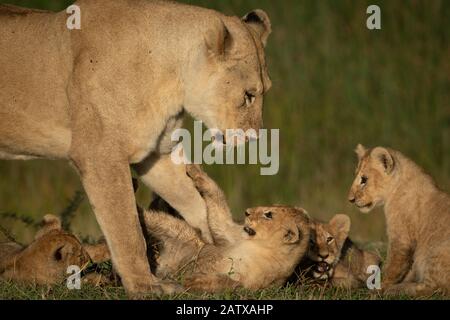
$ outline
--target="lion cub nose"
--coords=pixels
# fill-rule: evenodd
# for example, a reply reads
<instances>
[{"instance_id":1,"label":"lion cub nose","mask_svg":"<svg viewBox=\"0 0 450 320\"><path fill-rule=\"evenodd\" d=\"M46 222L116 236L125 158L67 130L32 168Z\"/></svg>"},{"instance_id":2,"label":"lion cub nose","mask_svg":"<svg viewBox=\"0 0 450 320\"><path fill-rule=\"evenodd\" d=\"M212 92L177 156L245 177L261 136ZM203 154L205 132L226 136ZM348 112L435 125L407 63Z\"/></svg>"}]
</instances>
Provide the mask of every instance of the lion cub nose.
<instances>
[{"instance_id":1,"label":"lion cub nose","mask_svg":"<svg viewBox=\"0 0 450 320\"><path fill-rule=\"evenodd\" d=\"M323 259L324 260L329 257L329 254L324 254L326 255L319 254L319 257Z\"/></svg>"},{"instance_id":2,"label":"lion cub nose","mask_svg":"<svg viewBox=\"0 0 450 320\"><path fill-rule=\"evenodd\" d=\"M352 196L350 197L349 197L348 201L351 203L355 203L356 199L356 198Z\"/></svg>"}]
</instances>

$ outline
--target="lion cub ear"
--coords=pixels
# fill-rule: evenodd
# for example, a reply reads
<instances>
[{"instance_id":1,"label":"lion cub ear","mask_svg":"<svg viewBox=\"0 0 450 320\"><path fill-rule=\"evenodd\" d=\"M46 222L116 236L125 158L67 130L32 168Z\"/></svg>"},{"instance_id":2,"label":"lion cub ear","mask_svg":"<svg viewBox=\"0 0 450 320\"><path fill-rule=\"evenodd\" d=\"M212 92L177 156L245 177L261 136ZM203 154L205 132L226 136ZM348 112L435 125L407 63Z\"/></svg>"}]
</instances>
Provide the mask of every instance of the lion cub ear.
<instances>
[{"instance_id":1,"label":"lion cub ear","mask_svg":"<svg viewBox=\"0 0 450 320\"><path fill-rule=\"evenodd\" d=\"M283 238L283 242L287 244L294 244L299 242L300 238L300 232L297 226L287 229Z\"/></svg>"},{"instance_id":2,"label":"lion cub ear","mask_svg":"<svg viewBox=\"0 0 450 320\"><path fill-rule=\"evenodd\" d=\"M36 232L35 239L37 239L41 237L49 232L56 230L62 230L62 226L60 218L51 214L48 214L44 216L44 217L41 224L42 225L40 229Z\"/></svg>"},{"instance_id":3,"label":"lion cub ear","mask_svg":"<svg viewBox=\"0 0 450 320\"><path fill-rule=\"evenodd\" d=\"M337 214L330 220L329 224L333 231L335 238L340 242L344 241L348 236L350 229L351 225L351 221L349 217L347 215L343 214Z\"/></svg>"},{"instance_id":4,"label":"lion cub ear","mask_svg":"<svg viewBox=\"0 0 450 320\"><path fill-rule=\"evenodd\" d=\"M365 155L367 150L362 144L358 144L355 149L355 153L357 154L358 158L358 160L361 160L364 156Z\"/></svg>"},{"instance_id":5,"label":"lion cub ear","mask_svg":"<svg viewBox=\"0 0 450 320\"><path fill-rule=\"evenodd\" d=\"M272 31L271 26L271 22L266 12L260 9L256 9L246 14L241 20L251 27L259 36L262 43L265 47L267 43L267 40Z\"/></svg>"},{"instance_id":6,"label":"lion cub ear","mask_svg":"<svg viewBox=\"0 0 450 320\"><path fill-rule=\"evenodd\" d=\"M373 149L371 153L371 157L380 162L384 169L387 174L393 173L392 172L395 166L395 162L393 157L389 151L385 148L381 147L377 147Z\"/></svg>"}]
</instances>

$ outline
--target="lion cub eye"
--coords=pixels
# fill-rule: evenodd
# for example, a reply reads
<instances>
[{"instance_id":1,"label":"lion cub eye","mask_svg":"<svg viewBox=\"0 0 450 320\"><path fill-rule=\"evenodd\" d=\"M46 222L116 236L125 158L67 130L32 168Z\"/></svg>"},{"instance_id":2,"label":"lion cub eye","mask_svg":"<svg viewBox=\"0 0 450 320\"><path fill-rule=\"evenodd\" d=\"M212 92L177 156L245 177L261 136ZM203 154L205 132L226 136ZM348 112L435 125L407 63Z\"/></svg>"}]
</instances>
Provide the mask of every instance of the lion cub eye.
<instances>
[{"instance_id":1,"label":"lion cub eye","mask_svg":"<svg viewBox=\"0 0 450 320\"><path fill-rule=\"evenodd\" d=\"M368 177L364 176L361 176L361 185L365 185L367 183Z\"/></svg>"},{"instance_id":2,"label":"lion cub eye","mask_svg":"<svg viewBox=\"0 0 450 320\"><path fill-rule=\"evenodd\" d=\"M268 211L267 212L263 212L265 213L263 214L265 218L270 220L271 218L272 220L272 212Z\"/></svg>"},{"instance_id":3,"label":"lion cub eye","mask_svg":"<svg viewBox=\"0 0 450 320\"><path fill-rule=\"evenodd\" d=\"M253 104L255 100L255 95L247 91L245 93L245 102L246 106L249 106Z\"/></svg>"},{"instance_id":4,"label":"lion cub eye","mask_svg":"<svg viewBox=\"0 0 450 320\"><path fill-rule=\"evenodd\" d=\"M327 239L327 243L331 243L334 239L333 237L329 236Z\"/></svg>"}]
</instances>

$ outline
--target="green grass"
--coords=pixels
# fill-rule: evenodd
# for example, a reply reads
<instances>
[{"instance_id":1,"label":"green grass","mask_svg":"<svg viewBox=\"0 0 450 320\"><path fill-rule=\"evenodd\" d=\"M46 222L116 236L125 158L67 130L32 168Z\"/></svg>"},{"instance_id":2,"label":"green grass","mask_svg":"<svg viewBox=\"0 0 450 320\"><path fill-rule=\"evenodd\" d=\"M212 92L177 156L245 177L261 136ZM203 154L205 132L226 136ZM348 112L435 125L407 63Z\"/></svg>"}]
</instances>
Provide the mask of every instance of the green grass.
<instances>
[{"instance_id":1,"label":"green grass","mask_svg":"<svg viewBox=\"0 0 450 320\"><path fill-rule=\"evenodd\" d=\"M280 128L280 172L274 176L259 176L259 166L240 165L228 166L210 166L205 168L225 191L233 211L238 216L248 207L265 204L279 203L304 206L315 218L327 219L336 213L348 213L352 220L351 237L360 242L386 242L383 212L378 210L368 215L359 214L345 199L353 177L355 163L354 146L360 142L369 146L384 145L400 150L413 159L432 175L444 190L450 190L450 58L450 2L445 0L377 1L253 0L231 0L227 1L187 0L185 2L220 10L228 14L241 15L257 7L267 11L272 20L273 30L267 49L267 59L274 86L265 99L264 119L266 128ZM48 213L60 213L81 187L80 183L72 168L64 162L56 161L8 162L0 160L0 212L14 212L38 219ZM101 235L89 205L83 201L73 222L73 230L80 235L96 238ZM377 3L382 9L382 31L369 31L365 26L367 5ZM30 241L34 232L17 221L0 218L1 226L10 229L16 237L24 242ZM3 1L32 7L60 10L72 2L59 0ZM140 188L138 199L142 205L150 201L150 191Z\"/></svg>"},{"instance_id":2,"label":"green grass","mask_svg":"<svg viewBox=\"0 0 450 320\"><path fill-rule=\"evenodd\" d=\"M291 285L284 287L274 287L256 291L252 291L241 289L218 294L194 294L186 292L180 294L163 296L149 295L144 299L195 300L206 300L204 299L220 300L319 300L413 300L413 298L406 296L387 297L375 292L364 289L351 290L332 288L308 284L310 285ZM96 287L89 285L82 286L81 290L68 290L65 285L57 285L52 287L44 286L24 286L9 282L0 282L0 300L4 299L45 300L78 300L82 299L87 300L119 300L128 299L124 290L120 287ZM420 297L421 300L425 299L434 300L445 300L449 298L435 294L431 296Z\"/></svg>"}]
</instances>

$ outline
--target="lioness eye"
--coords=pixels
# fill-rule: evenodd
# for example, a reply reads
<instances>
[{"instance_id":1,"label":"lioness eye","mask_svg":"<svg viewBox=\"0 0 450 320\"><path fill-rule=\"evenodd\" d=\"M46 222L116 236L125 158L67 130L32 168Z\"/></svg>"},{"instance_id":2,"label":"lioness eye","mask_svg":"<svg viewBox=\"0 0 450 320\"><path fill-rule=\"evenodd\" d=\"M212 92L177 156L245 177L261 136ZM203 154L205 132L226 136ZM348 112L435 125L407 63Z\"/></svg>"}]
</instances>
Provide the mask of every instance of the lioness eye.
<instances>
[{"instance_id":1,"label":"lioness eye","mask_svg":"<svg viewBox=\"0 0 450 320\"><path fill-rule=\"evenodd\" d=\"M367 182L368 178L365 176L361 176L361 185L365 185Z\"/></svg>"},{"instance_id":2,"label":"lioness eye","mask_svg":"<svg viewBox=\"0 0 450 320\"><path fill-rule=\"evenodd\" d=\"M331 243L334 239L334 238L330 236L330 237L327 238L327 243Z\"/></svg>"},{"instance_id":3,"label":"lioness eye","mask_svg":"<svg viewBox=\"0 0 450 320\"><path fill-rule=\"evenodd\" d=\"M254 103L255 99L255 95L251 94L250 92L246 91L245 94L245 102L247 106L248 106Z\"/></svg>"},{"instance_id":4,"label":"lioness eye","mask_svg":"<svg viewBox=\"0 0 450 320\"><path fill-rule=\"evenodd\" d=\"M267 219L272 219L272 212L268 211L264 213L264 217Z\"/></svg>"}]
</instances>

